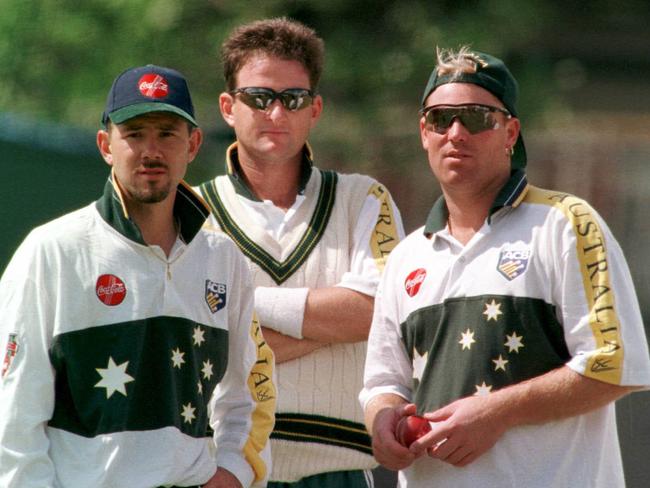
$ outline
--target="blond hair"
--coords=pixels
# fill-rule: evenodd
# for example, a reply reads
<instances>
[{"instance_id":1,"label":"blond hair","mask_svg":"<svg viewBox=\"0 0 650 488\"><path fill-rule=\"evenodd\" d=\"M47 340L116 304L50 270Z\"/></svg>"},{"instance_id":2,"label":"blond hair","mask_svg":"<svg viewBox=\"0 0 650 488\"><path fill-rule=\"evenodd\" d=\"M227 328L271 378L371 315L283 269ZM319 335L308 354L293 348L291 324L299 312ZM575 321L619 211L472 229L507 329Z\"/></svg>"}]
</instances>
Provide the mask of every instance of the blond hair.
<instances>
[{"instance_id":1,"label":"blond hair","mask_svg":"<svg viewBox=\"0 0 650 488\"><path fill-rule=\"evenodd\" d=\"M451 80L460 78L463 74L472 73L476 73L479 65L485 63L466 45L461 47L457 50L436 48L437 60L437 72L438 76L451 76Z\"/></svg>"}]
</instances>

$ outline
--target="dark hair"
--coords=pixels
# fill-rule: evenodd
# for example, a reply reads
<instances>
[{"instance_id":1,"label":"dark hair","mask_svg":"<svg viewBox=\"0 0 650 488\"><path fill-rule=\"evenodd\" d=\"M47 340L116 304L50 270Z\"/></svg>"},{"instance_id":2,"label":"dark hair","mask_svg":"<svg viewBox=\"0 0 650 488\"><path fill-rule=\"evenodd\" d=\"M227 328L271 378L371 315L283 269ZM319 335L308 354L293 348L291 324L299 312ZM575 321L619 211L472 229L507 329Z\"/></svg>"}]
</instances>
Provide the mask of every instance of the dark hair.
<instances>
[{"instance_id":1,"label":"dark hair","mask_svg":"<svg viewBox=\"0 0 650 488\"><path fill-rule=\"evenodd\" d=\"M168 113L174 116L183 121L186 122L189 134L191 135L194 130L198 129L199 128L188 121L183 117L176 115L172 113ZM112 126L115 125L121 125L119 124L114 124L109 117L104 125L104 130L110 134ZM164 113L166 112L162 112L160 113Z\"/></svg>"},{"instance_id":2,"label":"dark hair","mask_svg":"<svg viewBox=\"0 0 650 488\"><path fill-rule=\"evenodd\" d=\"M221 58L227 90L232 90L236 88L236 78L239 71L253 55L261 54L286 60L297 61L302 64L308 73L310 81L310 88L316 92L322 71L324 54L324 41L317 36L314 30L297 21L282 17L257 21L243 25L235 29L222 45Z\"/></svg>"}]
</instances>

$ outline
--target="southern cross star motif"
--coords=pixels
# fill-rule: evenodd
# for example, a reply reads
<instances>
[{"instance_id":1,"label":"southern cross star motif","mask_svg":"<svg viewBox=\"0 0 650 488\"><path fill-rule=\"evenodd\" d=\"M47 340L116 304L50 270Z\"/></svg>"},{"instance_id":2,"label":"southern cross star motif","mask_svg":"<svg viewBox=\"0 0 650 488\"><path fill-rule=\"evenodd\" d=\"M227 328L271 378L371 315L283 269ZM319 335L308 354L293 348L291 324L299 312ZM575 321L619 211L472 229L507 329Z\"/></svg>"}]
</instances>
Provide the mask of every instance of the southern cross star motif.
<instances>
[{"instance_id":1,"label":"southern cross star motif","mask_svg":"<svg viewBox=\"0 0 650 488\"><path fill-rule=\"evenodd\" d=\"M106 399L110 398L116 391L127 397L125 384L134 380L135 379L125 372L129 362L127 361L119 365L116 365L112 357L109 357L107 368L95 368L102 378L98 383L93 386L99 388L106 388Z\"/></svg>"},{"instance_id":2,"label":"southern cross star motif","mask_svg":"<svg viewBox=\"0 0 650 488\"><path fill-rule=\"evenodd\" d=\"M489 303L485 303L485 310L483 313L487 318L488 323L491 320L497 321L500 315L504 313L500 311L501 304L496 302L494 299Z\"/></svg>"},{"instance_id":3,"label":"southern cross star motif","mask_svg":"<svg viewBox=\"0 0 650 488\"><path fill-rule=\"evenodd\" d=\"M171 359L173 364L173 367L181 369L182 364L186 363L183 357L185 353L181 352L179 348L174 349L176 350L172 350L172 355Z\"/></svg>"},{"instance_id":4,"label":"southern cross star motif","mask_svg":"<svg viewBox=\"0 0 650 488\"><path fill-rule=\"evenodd\" d=\"M491 392L492 386L490 385L486 385L485 381L483 381L481 385L475 385L476 391L473 396L487 396Z\"/></svg>"},{"instance_id":5,"label":"southern cross star motif","mask_svg":"<svg viewBox=\"0 0 650 488\"><path fill-rule=\"evenodd\" d=\"M416 380L421 381L422 376L428 357L428 351L421 355L418 352L414 347L413 352L413 364L412 362L413 369L413 373L412 377Z\"/></svg>"},{"instance_id":6,"label":"southern cross star motif","mask_svg":"<svg viewBox=\"0 0 650 488\"><path fill-rule=\"evenodd\" d=\"M202 370L201 370L203 374L205 379L209 380L213 374L213 367L212 363L208 360L204 361L203 362L203 366Z\"/></svg>"},{"instance_id":7,"label":"southern cross star motif","mask_svg":"<svg viewBox=\"0 0 650 488\"><path fill-rule=\"evenodd\" d=\"M184 422L187 423L191 424L192 422L196 417L194 414L196 408L192 407L191 401L190 403L189 401L187 405L183 405L183 411L181 414L182 417L184 417Z\"/></svg>"},{"instance_id":8,"label":"southern cross star motif","mask_svg":"<svg viewBox=\"0 0 650 488\"><path fill-rule=\"evenodd\" d=\"M524 346L522 342L523 336L517 336L516 332L513 332L512 335L506 335L507 341L503 344L508 347L509 351L507 352L512 352L519 353L519 348L523 348Z\"/></svg>"},{"instance_id":9,"label":"southern cross star motif","mask_svg":"<svg viewBox=\"0 0 650 488\"><path fill-rule=\"evenodd\" d=\"M461 339L459 342L462 346L462 350L467 349L471 349L471 345L476 342L474 338L474 332L470 331L469 327L464 333L461 333Z\"/></svg>"},{"instance_id":10,"label":"southern cross star motif","mask_svg":"<svg viewBox=\"0 0 650 488\"><path fill-rule=\"evenodd\" d=\"M205 342L205 338L204 337L205 331L198 326L194 328L193 333L193 344L200 347L203 342Z\"/></svg>"},{"instance_id":11,"label":"southern cross star motif","mask_svg":"<svg viewBox=\"0 0 650 488\"><path fill-rule=\"evenodd\" d=\"M493 359L492 361L495 365L495 371L501 370L505 371L506 369L506 364L510 361L505 359L500 355L497 359Z\"/></svg>"}]
</instances>

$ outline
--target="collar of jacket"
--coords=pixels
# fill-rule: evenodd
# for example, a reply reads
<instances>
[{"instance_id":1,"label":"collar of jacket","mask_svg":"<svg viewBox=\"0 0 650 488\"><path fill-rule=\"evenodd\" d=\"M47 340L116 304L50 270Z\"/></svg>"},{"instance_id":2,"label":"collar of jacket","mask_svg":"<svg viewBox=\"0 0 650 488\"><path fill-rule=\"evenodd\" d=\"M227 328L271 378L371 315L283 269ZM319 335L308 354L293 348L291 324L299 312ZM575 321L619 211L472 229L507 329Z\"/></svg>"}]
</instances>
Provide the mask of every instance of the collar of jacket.
<instances>
[{"instance_id":1,"label":"collar of jacket","mask_svg":"<svg viewBox=\"0 0 650 488\"><path fill-rule=\"evenodd\" d=\"M490 223L491 217L495 212L504 207L509 207L516 208L524 198L527 192L529 187L526 174L523 169L516 169L512 171L509 179L501 189L490 209L488 216L488 224ZM449 215L444 196L439 197L430 211L425 224L424 234L428 239L435 233L441 230L446 226Z\"/></svg>"},{"instance_id":2,"label":"collar of jacket","mask_svg":"<svg viewBox=\"0 0 650 488\"><path fill-rule=\"evenodd\" d=\"M100 215L110 226L129 239L143 245L147 245L138 226L129 216L119 188L114 181L112 172L105 185L102 197L96 201L96 207ZM180 235L182 240L189 244L196 235L210 214L208 206L191 188L188 184L183 181L178 185L173 212L180 225Z\"/></svg>"},{"instance_id":3,"label":"collar of jacket","mask_svg":"<svg viewBox=\"0 0 650 488\"><path fill-rule=\"evenodd\" d=\"M226 154L226 171L229 178L234 187L236 193L252 201L261 201L258 197L254 195L241 174L241 169L238 157L238 143L236 141L228 147ZM304 194L306 186L311 176L313 165L313 155L312 150L308 143L305 143L302 154L300 179L299 183L298 194Z\"/></svg>"}]
</instances>

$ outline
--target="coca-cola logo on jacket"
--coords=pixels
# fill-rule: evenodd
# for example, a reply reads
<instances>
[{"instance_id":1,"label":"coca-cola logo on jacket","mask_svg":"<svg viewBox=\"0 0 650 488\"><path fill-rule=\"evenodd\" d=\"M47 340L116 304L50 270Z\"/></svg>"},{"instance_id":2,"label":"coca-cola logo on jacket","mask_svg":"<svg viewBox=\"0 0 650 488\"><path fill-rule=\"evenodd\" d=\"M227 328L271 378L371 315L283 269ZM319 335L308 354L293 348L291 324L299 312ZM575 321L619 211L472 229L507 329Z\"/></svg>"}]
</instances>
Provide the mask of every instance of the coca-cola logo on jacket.
<instances>
[{"instance_id":1,"label":"coca-cola logo on jacket","mask_svg":"<svg viewBox=\"0 0 650 488\"><path fill-rule=\"evenodd\" d=\"M126 286L120 278L111 274L103 274L97 279L96 286L96 294L101 302L108 306L115 306L120 304L124 300L127 291Z\"/></svg>"},{"instance_id":2,"label":"coca-cola logo on jacket","mask_svg":"<svg viewBox=\"0 0 650 488\"><path fill-rule=\"evenodd\" d=\"M411 297L415 296L418 293L422 283L426 277L426 270L422 268L418 268L410 273L406 278L405 283L405 289L408 295Z\"/></svg>"}]
</instances>

